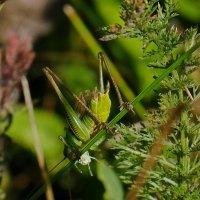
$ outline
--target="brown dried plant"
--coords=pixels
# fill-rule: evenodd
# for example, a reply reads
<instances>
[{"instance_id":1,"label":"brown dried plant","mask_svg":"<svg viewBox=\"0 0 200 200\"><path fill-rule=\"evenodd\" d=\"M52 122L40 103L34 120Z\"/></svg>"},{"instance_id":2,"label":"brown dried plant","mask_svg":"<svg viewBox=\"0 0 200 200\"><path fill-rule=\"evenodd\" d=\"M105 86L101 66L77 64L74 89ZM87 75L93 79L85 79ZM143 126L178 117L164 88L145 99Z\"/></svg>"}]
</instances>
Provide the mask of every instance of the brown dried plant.
<instances>
[{"instance_id":1,"label":"brown dried plant","mask_svg":"<svg viewBox=\"0 0 200 200\"><path fill-rule=\"evenodd\" d=\"M2 111L9 108L18 98L19 92L19 85L21 77L25 74L30 67L35 56L35 54L31 49L32 40L28 39L24 41L17 35L13 33L9 36L5 45L1 50L0 65L0 110Z\"/></svg>"}]
</instances>

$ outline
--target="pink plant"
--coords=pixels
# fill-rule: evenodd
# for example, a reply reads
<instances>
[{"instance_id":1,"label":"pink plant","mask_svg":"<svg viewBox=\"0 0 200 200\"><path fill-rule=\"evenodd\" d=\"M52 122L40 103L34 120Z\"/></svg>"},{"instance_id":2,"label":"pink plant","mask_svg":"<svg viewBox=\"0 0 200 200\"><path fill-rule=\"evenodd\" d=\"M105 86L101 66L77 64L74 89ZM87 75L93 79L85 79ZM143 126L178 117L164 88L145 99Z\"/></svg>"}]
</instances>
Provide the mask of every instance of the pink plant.
<instances>
[{"instance_id":1,"label":"pink plant","mask_svg":"<svg viewBox=\"0 0 200 200\"><path fill-rule=\"evenodd\" d=\"M32 44L32 40L30 39L25 40L27 41L22 41L19 37L19 36L15 34L11 34L8 38L4 48L1 51L0 64L0 111L9 107L12 103L16 102L19 92L19 83L22 76L27 73L27 72L30 67L35 56L35 54L32 50L31 48Z\"/></svg>"}]
</instances>

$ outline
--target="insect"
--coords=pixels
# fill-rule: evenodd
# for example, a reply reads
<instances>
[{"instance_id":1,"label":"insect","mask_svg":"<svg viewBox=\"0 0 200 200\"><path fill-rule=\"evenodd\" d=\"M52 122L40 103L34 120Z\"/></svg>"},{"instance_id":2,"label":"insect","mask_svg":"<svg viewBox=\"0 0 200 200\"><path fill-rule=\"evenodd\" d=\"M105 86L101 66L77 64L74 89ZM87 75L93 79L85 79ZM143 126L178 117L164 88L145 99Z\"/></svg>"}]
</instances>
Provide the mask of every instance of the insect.
<instances>
[{"instance_id":1,"label":"insect","mask_svg":"<svg viewBox=\"0 0 200 200\"><path fill-rule=\"evenodd\" d=\"M92 177L90 166L91 159L98 160L88 154L90 153L87 150L84 154L80 155L80 149L98 130L102 128L106 128L111 131L106 124L110 113L111 105L111 101L109 96L110 86L109 81L104 87L103 74L103 66L106 68L111 78L111 80L115 88L120 104L120 108L124 107L133 110L129 103L123 102L121 95L115 81L112 77L109 69L105 60L103 53L100 52L98 55L99 61L99 89L96 88L92 91L87 91L83 92L78 96L71 92L62 82L49 68L45 68L44 71L47 77L54 88L59 98L63 104L65 109L67 121L69 128L71 132L66 131L66 136L65 138L61 136L58 138L65 144L64 152L64 156L72 160L76 160L75 165L77 169L81 172L77 166L78 163L82 165L87 165L90 173ZM76 101L75 109L72 108L67 99L69 95L73 96ZM91 147L92 149L99 145L103 141L99 141Z\"/></svg>"}]
</instances>

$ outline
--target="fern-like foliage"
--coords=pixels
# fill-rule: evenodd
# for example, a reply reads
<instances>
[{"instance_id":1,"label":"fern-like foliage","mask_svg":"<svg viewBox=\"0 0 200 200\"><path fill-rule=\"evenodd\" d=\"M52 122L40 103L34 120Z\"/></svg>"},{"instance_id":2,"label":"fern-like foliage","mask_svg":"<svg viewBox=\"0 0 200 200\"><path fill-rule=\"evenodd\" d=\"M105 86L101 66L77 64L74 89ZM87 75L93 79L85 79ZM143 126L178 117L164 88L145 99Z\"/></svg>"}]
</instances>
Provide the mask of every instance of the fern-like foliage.
<instances>
[{"instance_id":1,"label":"fern-like foliage","mask_svg":"<svg viewBox=\"0 0 200 200\"><path fill-rule=\"evenodd\" d=\"M161 134L160 127L168 121L170 109L175 108L182 104L186 105L185 106L178 119L173 121L172 125L172 131L168 134L168 138L164 141L164 145L162 149L162 154L157 155L157 162L153 169L149 171L149 175L145 185L142 187L139 195L140 199L159 199L163 200L170 199L182 199L186 200L193 199L199 199L200 195L200 121L199 113L195 109L199 106L200 86L196 81L192 80L190 74L197 69L200 64L198 54L194 54L182 64L182 70L175 71L165 80L163 80L158 97L158 109L149 112L146 116L146 121L132 126L128 126L121 124L116 126L117 135L110 140L112 147L115 152L117 162L115 162L123 182L134 187L134 182L138 174L141 170L143 162L150 156L149 152L155 141ZM127 0L122 0L120 15L124 22L124 26L114 24L103 29L106 34L100 39L105 41L118 38L139 38L142 43L143 55L141 59L145 60L149 67L157 67L165 69L179 57L184 52L196 43L199 36L194 28L180 32L171 22L177 14L178 3L171 0L166 0L163 6L160 5L157 0L148 1L142 0L135 1Z\"/></svg>"},{"instance_id":2,"label":"fern-like foliage","mask_svg":"<svg viewBox=\"0 0 200 200\"><path fill-rule=\"evenodd\" d=\"M147 182L141 194L141 199L188 199L195 195L199 198L200 178L200 153L198 148L200 143L200 130L199 126L200 120L193 111L192 101L186 91L188 89L194 101L199 98L199 84L197 84L191 80L186 80L186 76L179 76L175 70L172 76L163 82L163 88L168 91L161 94L158 103L160 107L156 110L149 112L146 117L148 121L129 127L122 124L116 126L118 135L111 139L111 141L114 150L116 150L117 167L121 175L120 178L127 184L132 184L134 180L137 176L145 159L149 156L149 150L160 133L158 128L167 121L169 110L184 102L188 103L181 115L180 119L174 122L173 127L173 131L165 142L162 154L158 156L156 165L153 171L151 171ZM175 83L176 87L172 87Z\"/></svg>"},{"instance_id":3,"label":"fern-like foliage","mask_svg":"<svg viewBox=\"0 0 200 200\"><path fill-rule=\"evenodd\" d=\"M144 1L146 0L123 0L121 8L121 17L124 21L124 25L122 26L118 24L113 24L102 29L104 31L104 35L100 40L105 41L121 38L136 38L140 39L142 43L143 55L141 58L148 64L148 66L160 68L166 68L171 64L179 57L181 53L187 50L195 41L198 36L196 29L187 30L181 33L171 22L178 14L175 12L178 8L178 4L172 0L166 0L163 8L158 2L158 0ZM199 62L197 59L193 59L189 61L190 65L195 66L199 64Z\"/></svg>"}]
</instances>

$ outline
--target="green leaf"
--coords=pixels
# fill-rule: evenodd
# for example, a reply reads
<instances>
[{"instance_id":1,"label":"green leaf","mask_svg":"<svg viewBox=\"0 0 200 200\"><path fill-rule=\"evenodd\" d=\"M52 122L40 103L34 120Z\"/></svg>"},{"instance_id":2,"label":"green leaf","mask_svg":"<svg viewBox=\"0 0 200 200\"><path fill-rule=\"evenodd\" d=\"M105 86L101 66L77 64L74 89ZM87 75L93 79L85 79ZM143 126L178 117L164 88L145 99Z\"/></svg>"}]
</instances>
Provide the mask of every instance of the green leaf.
<instances>
[{"instance_id":1,"label":"green leaf","mask_svg":"<svg viewBox=\"0 0 200 200\"><path fill-rule=\"evenodd\" d=\"M199 22L200 20L200 11L199 13L200 6L199 2L194 0L181 0L180 3L180 13L190 20L193 20L195 22Z\"/></svg>"},{"instance_id":2,"label":"green leaf","mask_svg":"<svg viewBox=\"0 0 200 200\"><path fill-rule=\"evenodd\" d=\"M57 163L63 159L63 146L59 139L58 140L58 136L63 135L65 134L64 129L65 124L63 120L57 115L51 112L46 111L38 109L35 109L34 112L38 130L40 137L42 146L45 156L46 161L49 168L50 169L56 165ZM13 141L26 149L34 154L35 154L34 142L32 133L30 125L29 118L27 111L20 107L18 112L14 113L14 119L10 128L8 132L8 134L12 139Z\"/></svg>"},{"instance_id":3,"label":"green leaf","mask_svg":"<svg viewBox=\"0 0 200 200\"><path fill-rule=\"evenodd\" d=\"M101 162L97 164L97 173L99 180L103 183L105 190L104 196L104 200L123 200L124 193L123 190L122 185L113 169L109 167L105 164Z\"/></svg>"}]
</instances>

